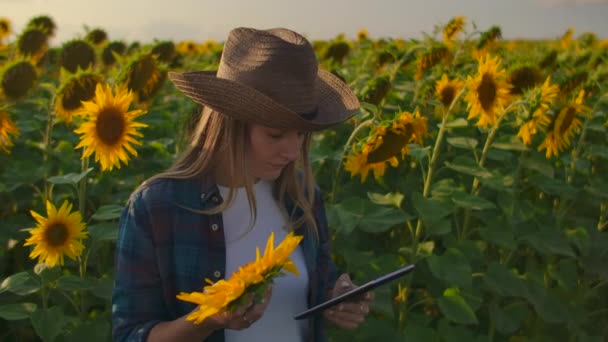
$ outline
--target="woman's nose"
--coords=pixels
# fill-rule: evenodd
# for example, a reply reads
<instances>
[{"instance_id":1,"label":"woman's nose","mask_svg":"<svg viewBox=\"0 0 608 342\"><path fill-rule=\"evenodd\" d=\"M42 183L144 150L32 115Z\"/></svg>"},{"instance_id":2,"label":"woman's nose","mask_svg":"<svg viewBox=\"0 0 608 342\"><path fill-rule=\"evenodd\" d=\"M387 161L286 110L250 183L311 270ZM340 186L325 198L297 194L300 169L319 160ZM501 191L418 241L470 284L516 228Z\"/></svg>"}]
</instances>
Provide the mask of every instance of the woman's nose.
<instances>
[{"instance_id":1,"label":"woman's nose","mask_svg":"<svg viewBox=\"0 0 608 342\"><path fill-rule=\"evenodd\" d=\"M293 134L285 143L283 150L283 154L282 156L290 162L296 161L299 157L301 148L302 140L298 134Z\"/></svg>"}]
</instances>

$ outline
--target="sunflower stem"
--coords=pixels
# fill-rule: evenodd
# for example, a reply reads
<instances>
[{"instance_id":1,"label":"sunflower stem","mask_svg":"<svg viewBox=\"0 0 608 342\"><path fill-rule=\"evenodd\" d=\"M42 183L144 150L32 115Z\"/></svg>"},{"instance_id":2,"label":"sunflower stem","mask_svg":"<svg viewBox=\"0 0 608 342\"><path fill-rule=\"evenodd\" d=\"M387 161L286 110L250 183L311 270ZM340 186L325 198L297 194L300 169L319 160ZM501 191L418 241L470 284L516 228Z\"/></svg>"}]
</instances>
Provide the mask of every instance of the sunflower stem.
<instances>
[{"instance_id":1,"label":"sunflower stem","mask_svg":"<svg viewBox=\"0 0 608 342\"><path fill-rule=\"evenodd\" d=\"M461 89L452 102L447 110L444 109L442 120L438 134L432 153L428 167L428 170L424 184L423 193L423 197L427 199L430 189L430 187L434 170L434 166L437 160L440 151L440 147L443 141L445 134L447 121L455 103L459 100L465 89ZM422 220L419 216L417 222L415 234L415 244L416 244L421 234L422 228Z\"/></svg>"},{"instance_id":2,"label":"sunflower stem","mask_svg":"<svg viewBox=\"0 0 608 342\"><path fill-rule=\"evenodd\" d=\"M362 122L357 126L355 128L349 137L344 147L340 161L340 164L346 155L349 148L352 142L361 129L370 126L374 119L369 119ZM335 203L336 198L337 184L341 175L342 165L339 165L336 169L336 174L333 181L331 195L329 199L329 203Z\"/></svg>"},{"instance_id":3,"label":"sunflower stem","mask_svg":"<svg viewBox=\"0 0 608 342\"><path fill-rule=\"evenodd\" d=\"M86 188L88 176L86 174L81 180L79 184L78 196L79 204L79 210L83 218L85 218L86 212ZM86 258L79 257L79 272L81 280L85 280L86 268ZM80 302L81 306L80 313L81 319L85 320L85 290L80 288ZM83 173L88 169L89 157L84 157L84 148L83 151L83 157L81 160L81 167Z\"/></svg>"},{"instance_id":4,"label":"sunflower stem","mask_svg":"<svg viewBox=\"0 0 608 342\"><path fill-rule=\"evenodd\" d=\"M54 94L47 112L47 123L45 133L43 140L43 155L44 171L43 180L44 184L43 203L46 203L50 199L51 195L51 188L47 181L49 176L50 162L50 152L55 115L54 109L56 98Z\"/></svg>"},{"instance_id":5,"label":"sunflower stem","mask_svg":"<svg viewBox=\"0 0 608 342\"><path fill-rule=\"evenodd\" d=\"M501 123L511 109L518 105L525 103L526 102L522 100L513 102L503 110L496 123L492 128L489 133L486 139L482 152L481 158L480 158L477 166L484 167L487 156L488 155L495 136L498 131ZM470 226L471 218L471 209L465 209L464 218L463 228L460 235L460 239L466 238L466 232ZM471 194L478 197L479 191L480 181L478 177L475 177L471 188Z\"/></svg>"}]
</instances>

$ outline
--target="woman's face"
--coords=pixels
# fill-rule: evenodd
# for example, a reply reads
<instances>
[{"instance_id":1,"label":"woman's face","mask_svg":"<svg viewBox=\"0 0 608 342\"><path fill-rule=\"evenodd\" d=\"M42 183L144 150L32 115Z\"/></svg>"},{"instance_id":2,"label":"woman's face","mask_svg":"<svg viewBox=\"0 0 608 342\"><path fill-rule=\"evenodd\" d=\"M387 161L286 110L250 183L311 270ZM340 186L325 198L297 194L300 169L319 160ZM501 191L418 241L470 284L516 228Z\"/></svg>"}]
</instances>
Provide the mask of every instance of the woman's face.
<instances>
[{"instance_id":1,"label":"woman's face","mask_svg":"<svg viewBox=\"0 0 608 342\"><path fill-rule=\"evenodd\" d=\"M250 159L253 176L265 180L274 180L278 178L282 170L288 163L296 161L299 157L304 137L304 133L293 130L283 130L254 124L250 126L250 143L247 155Z\"/></svg>"}]
</instances>

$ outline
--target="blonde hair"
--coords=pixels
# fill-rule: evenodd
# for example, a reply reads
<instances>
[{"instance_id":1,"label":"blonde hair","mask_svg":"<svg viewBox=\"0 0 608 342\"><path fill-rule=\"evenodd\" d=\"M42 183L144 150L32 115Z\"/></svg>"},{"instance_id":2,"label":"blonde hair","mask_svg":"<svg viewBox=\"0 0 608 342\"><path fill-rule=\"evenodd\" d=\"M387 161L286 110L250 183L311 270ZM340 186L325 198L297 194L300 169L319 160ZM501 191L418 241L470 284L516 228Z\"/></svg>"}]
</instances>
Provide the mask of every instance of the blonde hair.
<instances>
[{"instance_id":1,"label":"blonde hair","mask_svg":"<svg viewBox=\"0 0 608 342\"><path fill-rule=\"evenodd\" d=\"M253 191L254 177L247 173L240 175L238 170L249 170L246 154L246 147L249 143L249 126L244 122L222 114L205 106L201 112L198 122L189 139L189 143L178 159L166 170L146 180L140 187L153 180L161 178L182 179L204 179L216 182L215 175L221 172L231 179L236 179L240 176L244 176L244 185L249 204L251 216L253 220L247 232L251 230L255 221L256 203ZM309 158L312 133L305 133L299 160L288 164L274 183L273 195L288 223L287 230L295 230L305 225L314 238L318 241L318 228L316 224L313 207L315 198L315 184ZM221 212L231 204L235 196L235 191L231 188L228 194L228 199L216 207L206 210L200 210L188 209L203 214L215 214ZM283 205L286 199L290 199L294 205L294 212L288 214ZM226 160L227 170L218 170L217 160ZM295 208L300 208L303 214L298 220L294 220ZM302 172L302 176L298 176L298 166Z\"/></svg>"}]
</instances>

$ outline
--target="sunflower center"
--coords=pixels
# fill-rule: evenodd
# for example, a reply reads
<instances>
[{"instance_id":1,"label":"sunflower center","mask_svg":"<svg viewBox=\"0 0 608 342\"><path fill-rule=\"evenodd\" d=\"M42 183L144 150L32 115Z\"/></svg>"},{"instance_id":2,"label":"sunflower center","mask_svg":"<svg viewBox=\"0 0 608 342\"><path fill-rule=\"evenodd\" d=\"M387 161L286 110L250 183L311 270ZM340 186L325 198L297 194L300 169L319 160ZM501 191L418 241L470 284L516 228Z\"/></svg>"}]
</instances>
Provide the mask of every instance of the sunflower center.
<instances>
[{"instance_id":1,"label":"sunflower center","mask_svg":"<svg viewBox=\"0 0 608 342\"><path fill-rule=\"evenodd\" d=\"M566 110L564 114L564 117L561 124L559 128L560 134L561 135L563 135L570 127L577 113L575 109L574 108L569 106Z\"/></svg>"},{"instance_id":2,"label":"sunflower center","mask_svg":"<svg viewBox=\"0 0 608 342\"><path fill-rule=\"evenodd\" d=\"M114 145L118 143L123 135L125 128L125 120L121 112L116 108L109 107L101 110L97 119L96 128L97 135L102 142L107 145Z\"/></svg>"},{"instance_id":3,"label":"sunflower center","mask_svg":"<svg viewBox=\"0 0 608 342\"><path fill-rule=\"evenodd\" d=\"M453 100L455 96L455 91L454 87L449 86L445 86L441 91L441 101L445 107L449 107Z\"/></svg>"},{"instance_id":4,"label":"sunflower center","mask_svg":"<svg viewBox=\"0 0 608 342\"><path fill-rule=\"evenodd\" d=\"M66 226L62 223L54 223L47 228L45 232L45 241L50 245L56 247L64 245L64 244L68 238L68 230Z\"/></svg>"},{"instance_id":5,"label":"sunflower center","mask_svg":"<svg viewBox=\"0 0 608 342\"><path fill-rule=\"evenodd\" d=\"M485 112L490 112L493 107L496 98L497 92L497 87L493 77L489 74L485 73L482 77L482 79L477 89L478 96L480 104Z\"/></svg>"},{"instance_id":6,"label":"sunflower center","mask_svg":"<svg viewBox=\"0 0 608 342\"><path fill-rule=\"evenodd\" d=\"M406 145L409 141L411 137L411 130L408 124L405 134L398 134L392 131L388 131L385 135L381 136L383 140L381 145L369 154L367 159L368 163L374 163L383 162L391 158L399 153Z\"/></svg>"}]
</instances>

